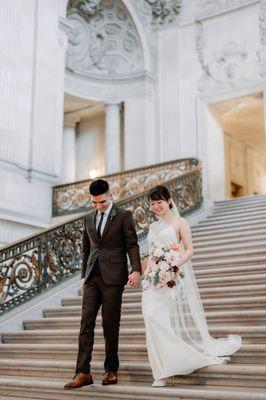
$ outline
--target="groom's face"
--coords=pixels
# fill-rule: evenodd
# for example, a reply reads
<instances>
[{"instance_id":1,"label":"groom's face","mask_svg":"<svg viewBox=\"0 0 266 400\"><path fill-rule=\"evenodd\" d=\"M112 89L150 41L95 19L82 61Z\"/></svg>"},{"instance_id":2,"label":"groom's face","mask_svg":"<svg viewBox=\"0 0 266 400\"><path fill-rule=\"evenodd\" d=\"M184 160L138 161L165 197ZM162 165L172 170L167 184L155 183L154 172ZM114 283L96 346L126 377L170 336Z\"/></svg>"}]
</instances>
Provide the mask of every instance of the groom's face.
<instances>
[{"instance_id":1,"label":"groom's face","mask_svg":"<svg viewBox=\"0 0 266 400\"><path fill-rule=\"evenodd\" d=\"M111 200L111 194L109 193L105 193L95 196L91 195L91 200L93 207L97 209L99 213L100 212L104 212L107 209L110 204Z\"/></svg>"}]
</instances>

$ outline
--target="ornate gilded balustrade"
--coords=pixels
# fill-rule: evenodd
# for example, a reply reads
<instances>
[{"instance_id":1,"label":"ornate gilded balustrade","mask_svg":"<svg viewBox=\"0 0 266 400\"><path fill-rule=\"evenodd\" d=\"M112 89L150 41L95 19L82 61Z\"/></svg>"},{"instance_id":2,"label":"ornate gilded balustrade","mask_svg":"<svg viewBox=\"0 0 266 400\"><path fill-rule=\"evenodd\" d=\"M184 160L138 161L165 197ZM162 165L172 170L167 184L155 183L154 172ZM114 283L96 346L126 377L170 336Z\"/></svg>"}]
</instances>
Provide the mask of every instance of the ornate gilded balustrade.
<instances>
[{"instance_id":1,"label":"ornate gilded balustrade","mask_svg":"<svg viewBox=\"0 0 266 400\"><path fill-rule=\"evenodd\" d=\"M135 169L120 173L104 176L103 178L108 180L115 201L119 201L130 196L138 194L158 184L180 176L187 172L196 170L198 165L198 160L191 158L158 164L152 166ZM71 214L77 212L87 211L92 207L90 202L89 193L89 186L92 180L86 180L78 182L53 187L53 216L58 216Z\"/></svg>"},{"instance_id":2,"label":"ornate gilded balustrade","mask_svg":"<svg viewBox=\"0 0 266 400\"><path fill-rule=\"evenodd\" d=\"M79 272L81 265L81 242L82 230L84 213L79 218L74 217L66 223L58 225L39 234L0 249L0 315L38 294L43 292L56 285L61 281ZM194 168L189 171L186 162L181 163L184 169L183 174L179 177L180 171L175 177L171 176L169 171L168 175L164 175L164 182L170 190L182 216L183 215L197 208L202 200L202 187L201 170L198 161L194 159ZM147 195L148 187L152 186L146 183L141 188L145 187L141 194L133 194L117 201L118 204L132 211L134 217L139 238L143 238L147 232L149 224L155 219L150 210ZM160 177L159 170L154 168L154 172L151 168L151 176ZM154 178L152 185L162 181ZM133 180L136 175L131 171ZM168 163L163 165L172 165L175 163ZM176 161L176 165L181 164Z\"/></svg>"}]
</instances>

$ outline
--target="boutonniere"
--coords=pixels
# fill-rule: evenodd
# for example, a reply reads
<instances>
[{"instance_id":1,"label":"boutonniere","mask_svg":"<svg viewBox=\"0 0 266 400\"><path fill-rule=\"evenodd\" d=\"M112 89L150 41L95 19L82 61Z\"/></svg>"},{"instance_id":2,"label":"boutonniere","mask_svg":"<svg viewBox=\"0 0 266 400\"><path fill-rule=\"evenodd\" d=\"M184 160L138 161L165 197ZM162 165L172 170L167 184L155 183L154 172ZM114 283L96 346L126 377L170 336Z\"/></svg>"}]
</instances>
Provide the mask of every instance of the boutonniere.
<instances>
[{"instance_id":1,"label":"boutonniere","mask_svg":"<svg viewBox=\"0 0 266 400\"><path fill-rule=\"evenodd\" d=\"M114 209L112 209L110 215L110 220L111 222L116 215L117 213L118 212Z\"/></svg>"}]
</instances>

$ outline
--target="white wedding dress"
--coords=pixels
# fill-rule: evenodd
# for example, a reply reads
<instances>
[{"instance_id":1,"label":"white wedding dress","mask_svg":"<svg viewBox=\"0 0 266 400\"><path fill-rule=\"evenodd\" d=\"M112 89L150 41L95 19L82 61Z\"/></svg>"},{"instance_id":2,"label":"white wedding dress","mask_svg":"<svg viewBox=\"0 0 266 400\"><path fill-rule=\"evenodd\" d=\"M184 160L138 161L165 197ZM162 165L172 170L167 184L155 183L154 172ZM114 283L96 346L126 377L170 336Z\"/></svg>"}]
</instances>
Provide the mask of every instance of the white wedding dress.
<instances>
[{"instance_id":1,"label":"white wedding dress","mask_svg":"<svg viewBox=\"0 0 266 400\"><path fill-rule=\"evenodd\" d=\"M189 374L195 370L209 365L218 364L222 364L230 360L227 356L237 351L241 345L241 338L237 335L229 335L228 337L216 339L210 336L203 307L201 301L191 262L190 261L181 267L185 275L174 288L163 287L158 289L154 287L150 287L142 292L142 308L146 330L146 339L148 355L154 378L156 380L176 375L182 375ZM156 234L151 228L148 235L148 240L149 246L156 243L169 244L179 242L176 236L176 232L174 226L167 226Z\"/></svg>"}]
</instances>

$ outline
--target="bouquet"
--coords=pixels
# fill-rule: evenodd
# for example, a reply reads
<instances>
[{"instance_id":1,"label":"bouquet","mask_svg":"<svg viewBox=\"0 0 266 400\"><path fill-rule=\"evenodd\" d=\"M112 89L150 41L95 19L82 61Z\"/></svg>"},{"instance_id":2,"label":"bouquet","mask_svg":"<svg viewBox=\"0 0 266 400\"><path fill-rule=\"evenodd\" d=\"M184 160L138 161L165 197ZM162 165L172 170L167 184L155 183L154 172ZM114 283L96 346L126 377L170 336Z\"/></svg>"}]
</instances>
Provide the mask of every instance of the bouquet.
<instances>
[{"instance_id":1,"label":"bouquet","mask_svg":"<svg viewBox=\"0 0 266 400\"><path fill-rule=\"evenodd\" d=\"M151 247L149 251L149 256L148 260L147 267L144 273L144 277L142 282L142 286L144 290L148 289L150 287L160 288L165 287L173 288L180 279L184 278L184 273L180 270L181 258L181 253L179 250L179 244L177 243L168 246L168 245L157 243Z\"/></svg>"}]
</instances>

